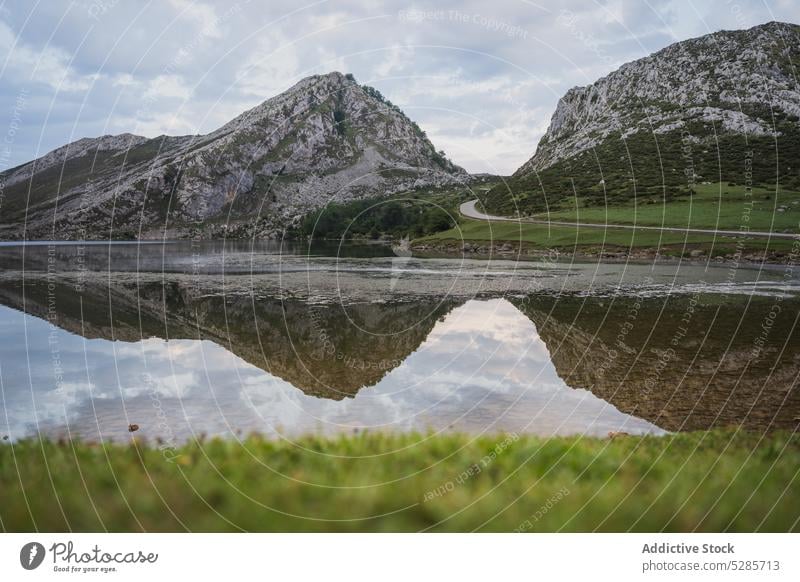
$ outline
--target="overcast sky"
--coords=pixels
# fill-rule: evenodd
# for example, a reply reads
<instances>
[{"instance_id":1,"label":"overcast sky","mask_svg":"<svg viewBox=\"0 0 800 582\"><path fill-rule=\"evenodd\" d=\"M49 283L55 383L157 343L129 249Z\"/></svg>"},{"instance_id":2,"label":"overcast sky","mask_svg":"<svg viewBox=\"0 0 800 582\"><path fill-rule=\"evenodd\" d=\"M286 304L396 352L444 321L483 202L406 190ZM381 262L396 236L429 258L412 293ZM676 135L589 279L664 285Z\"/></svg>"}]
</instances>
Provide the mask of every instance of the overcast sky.
<instances>
[{"instance_id":1,"label":"overcast sky","mask_svg":"<svg viewBox=\"0 0 800 582\"><path fill-rule=\"evenodd\" d=\"M773 20L800 23L800 0L638 1L450 0L389 3L375 0L226 0L10 0L0 4L0 97L2 101L0 170L22 163L78 138L125 132L147 135L206 133L308 75L333 71L352 72L359 82L375 86L422 126L435 145L471 172L511 173L532 155L560 96L572 86L588 84L621 65L678 41L723 29L742 29Z\"/></svg>"}]
</instances>

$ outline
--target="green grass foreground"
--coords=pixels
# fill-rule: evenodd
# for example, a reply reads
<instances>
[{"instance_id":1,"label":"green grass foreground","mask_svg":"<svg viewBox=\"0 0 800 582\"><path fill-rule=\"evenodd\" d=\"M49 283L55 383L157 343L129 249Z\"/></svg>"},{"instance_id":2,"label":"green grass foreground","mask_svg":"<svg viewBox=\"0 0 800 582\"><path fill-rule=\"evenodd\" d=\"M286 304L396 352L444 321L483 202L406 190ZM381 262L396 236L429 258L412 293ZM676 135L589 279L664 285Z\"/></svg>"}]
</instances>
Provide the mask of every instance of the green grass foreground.
<instances>
[{"instance_id":1,"label":"green grass foreground","mask_svg":"<svg viewBox=\"0 0 800 582\"><path fill-rule=\"evenodd\" d=\"M307 437L294 444L251 437L244 440L211 440L162 451L154 444L105 445L31 440L0 446L0 523L5 531L419 531L797 531L800 514L800 438L795 434L775 434L765 437L745 432L715 431L660 437L577 438L489 437L363 434L329 439Z\"/></svg>"}]
</instances>

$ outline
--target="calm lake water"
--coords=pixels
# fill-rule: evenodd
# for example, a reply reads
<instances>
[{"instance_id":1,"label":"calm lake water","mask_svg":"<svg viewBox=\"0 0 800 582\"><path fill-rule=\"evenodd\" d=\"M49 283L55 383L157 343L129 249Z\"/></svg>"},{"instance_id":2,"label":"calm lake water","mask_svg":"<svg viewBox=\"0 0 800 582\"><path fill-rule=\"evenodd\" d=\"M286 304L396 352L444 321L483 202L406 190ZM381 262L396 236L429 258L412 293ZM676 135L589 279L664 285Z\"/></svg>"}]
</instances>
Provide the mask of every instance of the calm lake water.
<instances>
[{"instance_id":1,"label":"calm lake water","mask_svg":"<svg viewBox=\"0 0 800 582\"><path fill-rule=\"evenodd\" d=\"M377 245L314 247L242 242L216 243L0 246L0 388L2 399L0 434L16 439L37 434L120 440L130 438L128 424L139 424L138 437L178 442L200 435L234 436L254 432L290 438L300 434L369 431L440 431L602 435L614 431L655 434L738 425L752 430L795 429L800 421L800 335L797 330L800 283L792 270L678 264L640 265L460 259L419 259L396 255L389 247Z\"/></svg>"}]
</instances>

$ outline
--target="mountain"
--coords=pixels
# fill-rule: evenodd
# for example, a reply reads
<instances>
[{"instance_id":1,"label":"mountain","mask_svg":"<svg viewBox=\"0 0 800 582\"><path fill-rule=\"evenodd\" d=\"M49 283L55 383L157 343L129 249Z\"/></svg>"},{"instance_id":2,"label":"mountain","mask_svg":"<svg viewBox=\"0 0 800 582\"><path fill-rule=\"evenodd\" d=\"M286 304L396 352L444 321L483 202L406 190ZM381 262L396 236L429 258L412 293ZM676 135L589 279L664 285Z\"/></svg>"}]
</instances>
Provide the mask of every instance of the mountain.
<instances>
[{"instance_id":1,"label":"mountain","mask_svg":"<svg viewBox=\"0 0 800 582\"><path fill-rule=\"evenodd\" d=\"M38 159L0 174L4 195L0 224L0 238L97 239L117 238L274 236L311 210L333 200L342 201L368 196L385 195L414 188L462 183L469 176L439 153L418 126L373 88L359 85L351 75L336 72L304 79L285 92L248 111L208 135L148 138L129 134L77 140Z\"/></svg>"},{"instance_id":2,"label":"mountain","mask_svg":"<svg viewBox=\"0 0 800 582\"><path fill-rule=\"evenodd\" d=\"M560 99L548 129L534 155L506 183L491 190L483 205L497 213L532 212L556 208L566 197L582 196L587 206L650 196L661 199L690 194L698 182L775 185L777 180L784 188L800 189L800 82L800 25L772 22L743 31L724 31L673 44L654 54L625 65L589 86L572 88Z\"/></svg>"}]
</instances>

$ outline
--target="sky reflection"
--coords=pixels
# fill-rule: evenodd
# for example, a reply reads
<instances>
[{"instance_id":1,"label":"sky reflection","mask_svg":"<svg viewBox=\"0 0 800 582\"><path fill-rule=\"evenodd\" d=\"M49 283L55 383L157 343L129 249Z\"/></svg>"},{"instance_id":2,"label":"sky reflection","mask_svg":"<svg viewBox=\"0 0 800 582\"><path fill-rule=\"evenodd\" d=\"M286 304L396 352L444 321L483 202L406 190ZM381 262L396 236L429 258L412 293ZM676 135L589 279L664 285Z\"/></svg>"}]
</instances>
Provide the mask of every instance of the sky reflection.
<instances>
[{"instance_id":1,"label":"sky reflection","mask_svg":"<svg viewBox=\"0 0 800 582\"><path fill-rule=\"evenodd\" d=\"M559 378L534 324L505 299L472 300L455 309L436 325L420 347L373 386L363 387L355 397L333 400L309 396L285 381L245 361L212 341L152 338L134 342L87 339L54 327L45 321L6 307L0 308L0 327L4 338L0 350L4 416L0 420L0 432L15 439L38 433L77 436L87 439L128 439L128 423L139 424L138 436L180 441L199 435L228 435L255 431L269 435L294 436L309 432L329 434L367 429L376 431L453 430L474 433L509 431L541 434L604 434L609 431L660 432L654 425L623 413L587 391L569 387Z\"/></svg>"}]
</instances>

